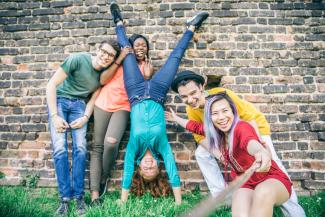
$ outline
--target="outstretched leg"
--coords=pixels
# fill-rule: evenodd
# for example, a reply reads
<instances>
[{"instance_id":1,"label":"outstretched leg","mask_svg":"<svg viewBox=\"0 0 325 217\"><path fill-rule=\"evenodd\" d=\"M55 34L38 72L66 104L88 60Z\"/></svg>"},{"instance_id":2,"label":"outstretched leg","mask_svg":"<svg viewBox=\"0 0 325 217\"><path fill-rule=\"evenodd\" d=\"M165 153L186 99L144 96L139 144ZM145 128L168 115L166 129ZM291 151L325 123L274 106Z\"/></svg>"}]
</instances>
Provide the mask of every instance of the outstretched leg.
<instances>
[{"instance_id":1,"label":"outstretched leg","mask_svg":"<svg viewBox=\"0 0 325 217\"><path fill-rule=\"evenodd\" d=\"M285 217L306 217L306 215L302 207L299 205L297 196L295 191L293 187L292 186L292 191L289 200L284 203L280 206L280 208L282 212ZM276 162L280 169L288 176L289 176L282 162L277 155L272 142L270 135L262 135L262 140L267 144L270 149L272 155L272 159Z\"/></svg>"},{"instance_id":2,"label":"outstretched leg","mask_svg":"<svg viewBox=\"0 0 325 217\"><path fill-rule=\"evenodd\" d=\"M272 217L274 205L278 205L282 204L289 199L290 196L288 191L283 183L276 179L270 178L272 179L268 179L257 185L254 191L252 204L250 212L250 216L253 217L259 217L263 216L268 217Z\"/></svg>"},{"instance_id":3,"label":"outstretched leg","mask_svg":"<svg viewBox=\"0 0 325 217\"><path fill-rule=\"evenodd\" d=\"M194 30L199 28L204 20L209 16L207 12L201 12L192 18L187 22L188 28L170 55L166 62L163 66L153 77L150 82L150 96L157 101L162 103L176 74L180 64L182 58L194 33Z\"/></svg>"},{"instance_id":4,"label":"outstretched leg","mask_svg":"<svg viewBox=\"0 0 325 217\"><path fill-rule=\"evenodd\" d=\"M124 79L125 86L128 96L130 102L132 103L133 99L141 96L144 94L145 86L145 80L138 66L136 58L134 52L126 56L123 61ZM132 47L127 37L125 32L125 28L123 24L122 19L118 5L114 1L110 7L111 12L113 19L116 24L116 33L119 45L122 47Z\"/></svg>"}]
</instances>

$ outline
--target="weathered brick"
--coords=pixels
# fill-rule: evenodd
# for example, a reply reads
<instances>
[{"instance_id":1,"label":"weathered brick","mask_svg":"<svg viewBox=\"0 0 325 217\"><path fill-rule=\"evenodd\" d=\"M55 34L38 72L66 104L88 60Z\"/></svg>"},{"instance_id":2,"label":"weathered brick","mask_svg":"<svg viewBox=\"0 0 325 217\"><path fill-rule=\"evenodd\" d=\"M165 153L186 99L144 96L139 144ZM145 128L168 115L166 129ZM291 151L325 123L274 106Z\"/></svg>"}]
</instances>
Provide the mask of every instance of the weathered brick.
<instances>
[{"instance_id":1,"label":"weathered brick","mask_svg":"<svg viewBox=\"0 0 325 217\"><path fill-rule=\"evenodd\" d=\"M207 62L207 66L210 67L226 67L230 65L231 65L231 61L229 60L208 60Z\"/></svg>"},{"instance_id":2,"label":"weathered brick","mask_svg":"<svg viewBox=\"0 0 325 217\"><path fill-rule=\"evenodd\" d=\"M178 3L174 4L171 4L171 9L174 10L189 10L194 8L194 5L190 3Z\"/></svg>"},{"instance_id":3,"label":"weathered brick","mask_svg":"<svg viewBox=\"0 0 325 217\"><path fill-rule=\"evenodd\" d=\"M0 24L5 24L6 25L13 24L17 24L17 18L5 18L1 17L0 20Z\"/></svg>"},{"instance_id":4,"label":"weathered brick","mask_svg":"<svg viewBox=\"0 0 325 217\"><path fill-rule=\"evenodd\" d=\"M303 187L308 188L306 189L320 190L324 190L325 188L325 182L323 181L316 181L310 180L307 180L303 181Z\"/></svg>"},{"instance_id":5,"label":"weathered brick","mask_svg":"<svg viewBox=\"0 0 325 217\"><path fill-rule=\"evenodd\" d=\"M0 17L18 17L29 16L31 15L31 11L29 10L17 11L19 10L8 10L4 11L0 11Z\"/></svg>"},{"instance_id":6,"label":"weathered brick","mask_svg":"<svg viewBox=\"0 0 325 217\"><path fill-rule=\"evenodd\" d=\"M325 132L319 132L317 133L318 137L318 140L321 141L325 141Z\"/></svg>"},{"instance_id":7,"label":"weathered brick","mask_svg":"<svg viewBox=\"0 0 325 217\"><path fill-rule=\"evenodd\" d=\"M29 30L50 30L50 25L49 23L45 23L43 24L30 24L29 26Z\"/></svg>"},{"instance_id":8,"label":"weathered brick","mask_svg":"<svg viewBox=\"0 0 325 217\"><path fill-rule=\"evenodd\" d=\"M238 16L238 12L236 11L220 10L222 11L214 11L211 15L211 16L216 17L236 17Z\"/></svg>"},{"instance_id":9,"label":"weathered brick","mask_svg":"<svg viewBox=\"0 0 325 217\"><path fill-rule=\"evenodd\" d=\"M49 3L52 5L50 6L54 8L57 7L65 7L72 6L73 4L72 2L66 1L57 1Z\"/></svg>"},{"instance_id":10,"label":"weathered brick","mask_svg":"<svg viewBox=\"0 0 325 217\"><path fill-rule=\"evenodd\" d=\"M305 5L305 9L308 10L324 10L325 8L325 4L323 3L306 3Z\"/></svg>"},{"instance_id":11,"label":"weathered brick","mask_svg":"<svg viewBox=\"0 0 325 217\"><path fill-rule=\"evenodd\" d=\"M25 139L26 134L22 133L0 133L0 137L2 140L9 141L21 141Z\"/></svg>"},{"instance_id":12,"label":"weathered brick","mask_svg":"<svg viewBox=\"0 0 325 217\"><path fill-rule=\"evenodd\" d=\"M50 9L35 9L32 11L32 15L36 16L43 15L51 15L60 14L64 14L64 10L61 8L52 8Z\"/></svg>"},{"instance_id":13,"label":"weathered brick","mask_svg":"<svg viewBox=\"0 0 325 217\"><path fill-rule=\"evenodd\" d=\"M306 180L311 179L311 172L289 172L290 179L293 180Z\"/></svg>"},{"instance_id":14,"label":"weathered brick","mask_svg":"<svg viewBox=\"0 0 325 217\"><path fill-rule=\"evenodd\" d=\"M280 93L285 93L289 92L289 89L287 85L274 85L270 84L270 85L265 86L264 85L263 90L265 94Z\"/></svg>"}]
</instances>

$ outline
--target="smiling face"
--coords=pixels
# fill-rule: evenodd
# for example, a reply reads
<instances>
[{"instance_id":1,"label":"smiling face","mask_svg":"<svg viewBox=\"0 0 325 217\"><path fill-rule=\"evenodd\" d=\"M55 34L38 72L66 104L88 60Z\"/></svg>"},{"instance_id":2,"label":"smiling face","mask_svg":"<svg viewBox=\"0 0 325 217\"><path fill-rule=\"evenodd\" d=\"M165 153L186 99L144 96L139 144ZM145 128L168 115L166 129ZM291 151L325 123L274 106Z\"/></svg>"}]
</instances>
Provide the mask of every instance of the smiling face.
<instances>
[{"instance_id":1,"label":"smiling face","mask_svg":"<svg viewBox=\"0 0 325 217\"><path fill-rule=\"evenodd\" d=\"M212 104L211 109L211 118L214 125L217 128L221 131L225 133L228 133L234 121L234 114L230 106L230 105L226 99L222 99L217 101L216 101Z\"/></svg>"},{"instance_id":2,"label":"smiling face","mask_svg":"<svg viewBox=\"0 0 325 217\"><path fill-rule=\"evenodd\" d=\"M203 86L200 84L195 83L194 81L191 81L184 85L180 85L178 88L178 92L183 102L184 103L190 106L195 109L200 108L204 108L205 101L205 97L203 91Z\"/></svg>"},{"instance_id":3,"label":"smiling face","mask_svg":"<svg viewBox=\"0 0 325 217\"><path fill-rule=\"evenodd\" d=\"M156 160L152 155L149 149L141 160L139 167L140 169L140 174L145 180L150 181L156 178L156 177L159 173L159 170L158 165Z\"/></svg>"},{"instance_id":4,"label":"smiling face","mask_svg":"<svg viewBox=\"0 0 325 217\"><path fill-rule=\"evenodd\" d=\"M113 62L117 53L117 51L109 44L104 42L97 52L95 60L95 64L97 69L101 69L106 68Z\"/></svg>"},{"instance_id":5,"label":"smiling face","mask_svg":"<svg viewBox=\"0 0 325 217\"><path fill-rule=\"evenodd\" d=\"M142 61L145 60L145 56L147 55L148 51L148 47L145 40L142 38L140 37L138 38L134 41L133 46L134 52L138 61Z\"/></svg>"}]
</instances>

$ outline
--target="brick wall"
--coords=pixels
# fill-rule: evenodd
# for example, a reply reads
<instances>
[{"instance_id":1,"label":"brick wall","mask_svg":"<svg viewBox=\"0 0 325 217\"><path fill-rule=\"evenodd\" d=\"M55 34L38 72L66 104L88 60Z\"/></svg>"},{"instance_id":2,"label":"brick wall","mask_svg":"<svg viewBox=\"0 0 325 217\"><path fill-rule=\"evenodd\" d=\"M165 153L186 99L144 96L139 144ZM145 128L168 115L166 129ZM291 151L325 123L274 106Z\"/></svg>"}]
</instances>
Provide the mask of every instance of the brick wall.
<instances>
[{"instance_id":1,"label":"brick wall","mask_svg":"<svg viewBox=\"0 0 325 217\"><path fill-rule=\"evenodd\" d=\"M151 57L156 68L162 65L184 30L184 21L201 9L210 12L210 17L191 45L182 62L181 68L190 68L200 73L221 75L224 86L232 89L265 113L271 125L274 145L290 174L298 191L305 194L318 189L325 189L325 103L325 63L324 59L325 37L325 4L320 1L308 1L301 3L266 1L254 1L250 2L193 0L179 2L174 0L119 0L128 25L127 33L140 33L148 36L151 43ZM16 185L29 174L40 176L39 186L56 186L52 161L45 100L45 87L48 80L63 60L71 53L83 51L94 53L97 43L108 37L116 37L106 1L102 0L48 1L29 1L17 0L0 2L0 171L7 176L0 180L0 185ZM174 150L184 187L188 190L198 184L204 189L206 188L194 156L195 144L191 134L176 126L168 125L168 136ZM124 151L128 136L128 131L124 136L113 180L117 185L120 181L123 163ZM183 115L185 108L176 95L171 92L168 96L167 104L176 107L178 113ZM92 141L92 126L90 126L88 139L91 147Z\"/></svg>"}]
</instances>

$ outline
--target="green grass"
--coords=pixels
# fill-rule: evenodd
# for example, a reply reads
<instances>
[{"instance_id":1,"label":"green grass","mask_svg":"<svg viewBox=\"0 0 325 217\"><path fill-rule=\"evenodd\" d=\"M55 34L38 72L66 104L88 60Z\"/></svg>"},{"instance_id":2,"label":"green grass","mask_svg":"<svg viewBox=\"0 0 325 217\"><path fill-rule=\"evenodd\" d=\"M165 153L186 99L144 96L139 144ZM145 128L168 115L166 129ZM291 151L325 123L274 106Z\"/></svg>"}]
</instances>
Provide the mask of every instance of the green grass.
<instances>
[{"instance_id":1,"label":"green grass","mask_svg":"<svg viewBox=\"0 0 325 217\"><path fill-rule=\"evenodd\" d=\"M182 213L188 210L201 200L204 196L200 195L199 191L197 191L183 195L183 202L181 206L177 206L174 204L173 197L161 198L153 198L148 194L139 198L131 196L127 203L119 206L116 201L119 197L119 191L106 193L102 206L88 209L86 217L119 217L161 217L165 216L167 217L178 216ZM58 205L58 195L56 190L43 188L39 189L35 189L23 187L6 187L2 186L0 189L0 217L47 217L52 216ZM307 217L320 217L325 216L325 191L311 197L299 197L300 203L306 211ZM231 213L229 208L220 208L209 216L222 217L231 217ZM275 208L274 217L282 217L279 208ZM76 216L74 212L74 204L72 201L71 206L71 213L69 217ZM86 197L86 203L90 202L89 194L87 192Z\"/></svg>"}]
</instances>

